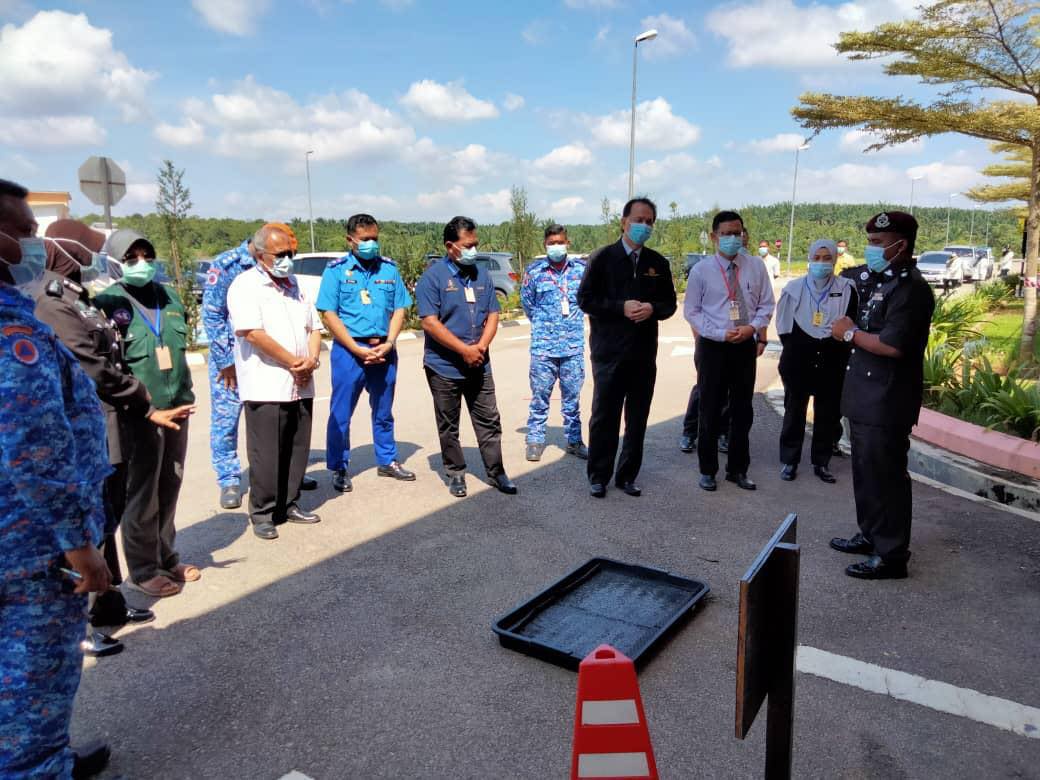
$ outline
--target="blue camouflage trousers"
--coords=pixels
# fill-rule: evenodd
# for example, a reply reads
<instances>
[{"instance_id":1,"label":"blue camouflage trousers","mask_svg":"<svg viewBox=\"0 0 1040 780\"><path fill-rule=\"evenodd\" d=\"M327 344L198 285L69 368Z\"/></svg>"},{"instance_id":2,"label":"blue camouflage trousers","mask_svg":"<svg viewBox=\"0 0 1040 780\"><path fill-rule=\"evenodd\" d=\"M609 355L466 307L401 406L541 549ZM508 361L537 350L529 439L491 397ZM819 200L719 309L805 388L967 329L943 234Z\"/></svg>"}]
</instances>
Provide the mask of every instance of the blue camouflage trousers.
<instances>
[{"instance_id":1,"label":"blue camouflage trousers","mask_svg":"<svg viewBox=\"0 0 1040 780\"><path fill-rule=\"evenodd\" d=\"M218 486L225 487L239 483L240 479L241 466L237 450L241 403L237 390L229 390L220 379L219 371L214 362L209 361L211 412L210 443L212 464L217 476Z\"/></svg>"},{"instance_id":2,"label":"blue camouflage trousers","mask_svg":"<svg viewBox=\"0 0 1040 780\"><path fill-rule=\"evenodd\" d=\"M580 392L585 378L584 358L583 354L565 357L531 356L529 375L532 396L529 411L526 442L544 444L551 395L554 385L559 381L562 399L561 407L567 443L578 443L583 441L579 407Z\"/></svg>"},{"instance_id":3,"label":"blue camouflage trousers","mask_svg":"<svg viewBox=\"0 0 1040 780\"><path fill-rule=\"evenodd\" d=\"M69 727L75 694L80 680L82 657L79 644L84 635L87 596L64 591L61 579L42 573L36 578L0 582L0 777L5 780L71 777L73 758L69 745Z\"/></svg>"}]
</instances>

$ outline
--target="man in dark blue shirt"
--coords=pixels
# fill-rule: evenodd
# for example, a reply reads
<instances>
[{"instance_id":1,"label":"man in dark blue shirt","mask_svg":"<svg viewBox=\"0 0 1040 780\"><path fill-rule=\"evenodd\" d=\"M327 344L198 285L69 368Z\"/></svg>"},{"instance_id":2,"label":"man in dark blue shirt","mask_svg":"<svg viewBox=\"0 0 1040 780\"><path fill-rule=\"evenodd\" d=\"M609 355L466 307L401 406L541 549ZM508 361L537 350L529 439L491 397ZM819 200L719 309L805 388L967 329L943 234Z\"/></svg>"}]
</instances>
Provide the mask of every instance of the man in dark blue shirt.
<instances>
[{"instance_id":1,"label":"man in dark blue shirt","mask_svg":"<svg viewBox=\"0 0 1040 780\"><path fill-rule=\"evenodd\" d=\"M497 333L499 308L494 289L486 270L475 263L479 241L476 222L458 215L446 225L442 233L447 255L432 264L419 280L415 292L419 315L425 335L424 367L433 398L443 463L448 474L450 493L457 498L467 494L465 479L466 464L459 440L461 400L465 398L489 481L503 493L516 494L517 488L505 473L502 461L501 440L502 429L489 357L489 345Z\"/></svg>"}]
</instances>

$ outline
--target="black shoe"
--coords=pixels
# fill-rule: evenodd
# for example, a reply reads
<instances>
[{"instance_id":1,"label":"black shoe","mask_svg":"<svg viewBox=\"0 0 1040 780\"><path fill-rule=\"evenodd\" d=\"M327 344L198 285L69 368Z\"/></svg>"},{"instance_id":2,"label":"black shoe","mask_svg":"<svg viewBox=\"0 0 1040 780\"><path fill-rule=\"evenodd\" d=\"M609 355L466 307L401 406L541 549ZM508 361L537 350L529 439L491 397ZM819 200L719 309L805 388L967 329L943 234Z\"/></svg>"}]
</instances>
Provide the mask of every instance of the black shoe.
<instances>
[{"instance_id":1,"label":"black shoe","mask_svg":"<svg viewBox=\"0 0 1040 780\"><path fill-rule=\"evenodd\" d=\"M590 482L589 491L591 496L597 498L604 498L606 494L606 487L604 483Z\"/></svg>"},{"instance_id":2,"label":"black shoe","mask_svg":"<svg viewBox=\"0 0 1040 780\"><path fill-rule=\"evenodd\" d=\"M467 488L464 474L450 476L449 487L449 491L451 495L457 498L461 498L467 496Z\"/></svg>"},{"instance_id":3,"label":"black shoe","mask_svg":"<svg viewBox=\"0 0 1040 780\"><path fill-rule=\"evenodd\" d=\"M852 538L831 538L829 545L834 550L845 553L863 555L872 555L874 551L873 543L869 541L860 533L856 533Z\"/></svg>"},{"instance_id":4,"label":"black shoe","mask_svg":"<svg viewBox=\"0 0 1040 780\"><path fill-rule=\"evenodd\" d=\"M684 435L680 437L679 446L680 451L686 453L691 453L695 451L696 447L695 437Z\"/></svg>"},{"instance_id":5,"label":"black shoe","mask_svg":"<svg viewBox=\"0 0 1040 780\"><path fill-rule=\"evenodd\" d=\"M527 461L536 462L540 461L545 447L544 443L531 442L527 444L525 455Z\"/></svg>"},{"instance_id":6,"label":"black shoe","mask_svg":"<svg viewBox=\"0 0 1040 780\"><path fill-rule=\"evenodd\" d=\"M89 613L91 625L96 627L101 626L109 626L116 627L125 625L128 621L128 608L123 594L118 591L108 591L98 594Z\"/></svg>"},{"instance_id":7,"label":"black shoe","mask_svg":"<svg viewBox=\"0 0 1040 780\"><path fill-rule=\"evenodd\" d=\"M724 453L728 453L729 447L728 436L724 435L720 435L718 439L718 444L717 446L718 452Z\"/></svg>"},{"instance_id":8,"label":"black shoe","mask_svg":"<svg viewBox=\"0 0 1040 780\"><path fill-rule=\"evenodd\" d=\"M891 562L885 562L880 556L874 555L866 560L846 567L846 574L851 577L870 580L891 579L903 579L908 577L907 561Z\"/></svg>"},{"instance_id":9,"label":"black shoe","mask_svg":"<svg viewBox=\"0 0 1040 780\"><path fill-rule=\"evenodd\" d=\"M813 469L815 475L824 482L830 484L836 483L836 478L831 473L826 466L814 466Z\"/></svg>"},{"instance_id":10,"label":"black shoe","mask_svg":"<svg viewBox=\"0 0 1040 780\"><path fill-rule=\"evenodd\" d=\"M95 657L104 657L117 654L123 651L124 647L122 642L100 632L93 631L88 638L84 639L80 644L81 649L86 656Z\"/></svg>"},{"instance_id":11,"label":"black shoe","mask_svg":"<svg viewBox=\"0 0 1040 780\"><path fill-rule=\"evenodd\" d=\"M711 475L701 475L699 482L699 487L704 490L713 492L717 490L717 483L715 477Z\"/></svg>"},{"instance_id":12,"label":"black shoe","mask_svg":"<svg viewBox=\"0 0 1040 780\"><path fill-rule=\"evenodd\" d=\"M95 741L73 749L73 761L72 776L73 780L82 780L99 774L108 766L111 756L111 751L109 745L100 741Z\"/></svg>"},{"instance_id":13,"label":"black shoe","mask_svg":"<svg viewBox=\"0 0 1040 780\"><path fill-rule=\"evenodd\" d=\"M268 521L253 524L253 532L256 537L267 540L277 539L279 535L277 530L272 522Z\"/></svg>"},{"instance_id":14,"label":"black shoe","mask_svg":"<svg viewBox=\"0 0 1040 780\"><path fill-rule=\"evenodd\" d=\"M335 472L332 482L332 485L335 490L342 493L351 492L353 488L351 479L346 469L340 469Z\"/></svg>"},{"instance_id":15,"label":"black shoe","mask_svg":"<svg viewBox=\"0 0 1040 780\"><path fill-rule=\"evenodd\" d=\"M295 505L293 505L286 510L286 521L290 523L301 524L315 524L320 522L320 516L315 513L306 511Z\"/></svg>"},{"instance_id":16,"label":"black shoe","mask_svg":"<svg viewBox=\"0 0 1040 780\"><path fill-rule=\"evenodd\" d=\"M518 493L517 485L505 474L503 473L495 477L491 480L492 484L501 492L508 495L514 495Z\"/></svg>"},{"instance_id":17,"label":"black shoe","mask_svg":"<svg viewBox=\"0 0 1040 780\"><path fill-rule=\"evenodd\" d=\"M835 442L832 446L831 451L831 455L835 457L844 457L844 452L841 448L839 443Z\"/></svg>"},{"instance_id":18,"label":"black shoe","mask_svg":"<svg viewBox=\"0 0 1040 780\"><path fill-rule=\"evenodd\" d=\"M568 443L565 448L565 453L576 457L583 460L588 460L588 450L586 446L582 441Z\"/></svg>"},{"instance_id":19,"label":"black shoe","mask_svg":"<svg viewBox=\"0 0 1040 780\"><path fill-rule=\"evenodd\" d=\"M748 478L746 474L731 474L727 473L725 479L736 484L742 489L747 490L756 490L758 485Z\"/></svg>"},{"instance_id":20,"label":"black shoe","mask_svg":"<svg viewBox=\"0 0 1040 780\"><path fill-rule=\"evenodd\" d=\"M615 485L627 495L634 497L641 497L641 488L631 481L627 481L625 482L616 482Z\"/></svg>"},{"instance_id":21,"label":"black shoe","mask_svg":"<svg viewBox=\"0 0 1040 780\"><path fill-rule=\"evenodd\" d=\"M300 485L300 490L307 491L316 490L318 487L318 480L306 475L302 479Z\"/></svg>"},{"instance_id":22,"label":"black shoe","mask_svg":"<svg viewBox=\"0 0 1040 780\"><path fill-rule=\"evenodd\" d=\"M797 476L797 464L784 464L781 470L780 475L781 479L785 481L794 481Z\"/></svg>"},{"instance_id":23,"label":"black shoe","mask_svg":"<svg viewBox=\"0 0 1040 780\"><path fill-rule=\"evenodd\" d=\"M391 463L385 466L379 466L377 469L378 476L389 477L402 481L415 481L416 475L412 472L404 468L396 461L392 461Z\"/></svg>"},{"instance_id":24,"label":"black shoe","mask_svg":"<svg viewBox=\"0 0 1040 780\"><path fill-rule=\"evenodd\" d=\"M240 484L236 484L223 487L220 496L220 506L224 509L236 509L240 507L242 502Z\"/></svg>"},{"instance_id":25,"label":"black shoe","mask_svg":"<svg viewBox=\"0 0 1040 780\"><path fill-rule=\"evenodd\" d=\"M132 623L144 623L149 622L155 619L155 615L153 611L149 609L141 609L127 606L126 611L126 621Z\"/></svg>"}]
</instances>

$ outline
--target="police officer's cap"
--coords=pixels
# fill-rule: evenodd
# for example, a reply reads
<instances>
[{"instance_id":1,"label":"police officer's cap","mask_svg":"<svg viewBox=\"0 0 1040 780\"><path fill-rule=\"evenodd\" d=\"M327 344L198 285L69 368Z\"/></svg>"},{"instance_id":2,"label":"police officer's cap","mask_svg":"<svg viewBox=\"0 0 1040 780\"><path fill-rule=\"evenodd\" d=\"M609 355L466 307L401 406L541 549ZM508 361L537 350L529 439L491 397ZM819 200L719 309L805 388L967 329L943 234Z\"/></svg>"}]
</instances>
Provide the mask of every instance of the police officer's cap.
<instances>
[{"instance_id":1,"label":"police officer's cap","mask_svg":"<svg viewBox=\"0 0 1040 780\"><path fill-rule=\"evenodd\" d=\"M866 224L866 233L882 233L889 232L901 235L913 242L916 238L918 230L918 224L916 220L911 214L901 211L885 211L876 215Z\"/></svg>"},{"instance_id":2,"label":"police officer's cap","mask_svg":"<svg viewBox=\"0 0 1040 780\"><path fill-rule=\"evenodd\" d=\"M121 260L125 257L127 252L138 242L144 242L151 251L152 256L155 256L155 250L153 245L142 235L134 230L126 229L122 229L116 231L110 235L106 243L106 252L108 256L117 260Z\"/></svg>"}]
</instances>

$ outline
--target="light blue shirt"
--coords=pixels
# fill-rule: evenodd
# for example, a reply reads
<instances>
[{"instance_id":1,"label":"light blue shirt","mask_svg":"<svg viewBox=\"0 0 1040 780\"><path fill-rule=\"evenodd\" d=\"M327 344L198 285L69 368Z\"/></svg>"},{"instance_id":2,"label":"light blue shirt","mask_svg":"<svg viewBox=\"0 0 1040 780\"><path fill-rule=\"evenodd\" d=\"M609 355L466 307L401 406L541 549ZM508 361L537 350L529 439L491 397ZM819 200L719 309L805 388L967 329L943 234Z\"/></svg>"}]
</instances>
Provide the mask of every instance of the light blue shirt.
<instances>
[{"instance_id":1,"label":"light blue shirt","mask_svg":"<svg viewBox=\"0 0 1040 780\"><path fill-rule=\"evenodd\" d=\"M727 331L735 327L730 318L730 295L726 276L730 260L717 254L693 266L688 279L684 305L684 317L700 336L714 341L725 342ZM738 281L738 292L744 297L749 319L749 324L757 330L767 327L771 319L775 304L771 281L764 262L760 258L739 252L733 261L737 265Z\"/></svg>"}]
</instances>

